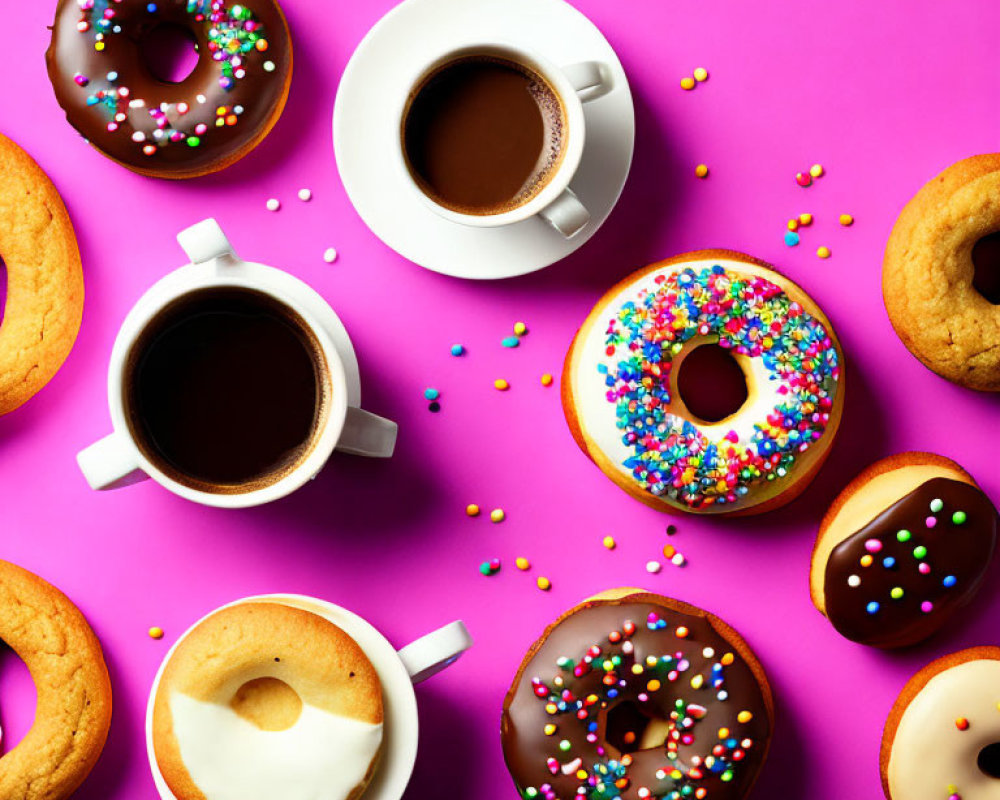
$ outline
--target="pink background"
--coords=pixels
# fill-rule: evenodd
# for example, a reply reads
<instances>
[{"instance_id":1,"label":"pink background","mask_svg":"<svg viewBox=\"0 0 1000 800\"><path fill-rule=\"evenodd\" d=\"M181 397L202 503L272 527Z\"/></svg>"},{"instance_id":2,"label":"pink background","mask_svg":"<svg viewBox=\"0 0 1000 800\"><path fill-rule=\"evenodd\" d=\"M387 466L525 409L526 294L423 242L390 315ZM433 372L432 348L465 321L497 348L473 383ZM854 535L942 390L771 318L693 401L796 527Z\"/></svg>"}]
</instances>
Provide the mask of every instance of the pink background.
<instances>
[{"instance_id":1,"label":"pink background","mask_svg":"<svg viewBox=\"0 0 1000 800\"><path fill-rule=\"evenodd\" d=\"M413 266L376 241L353 211L338 179L330 141L330 117L338 78L353 48L392 0L285 0L296 48L296 73L286 113L261 148L222 174L178 184L146 179L115 166L81 142L53 99L43 63L55 1L20 3L4 27L0 128L34 154L62 191L77 229L88 287L84 323L74 351L57 378L32 403L0 420L1 555L42 574L82 606L104 643L115 690L115 715L107 750L78 797L125 800L156 798L143 749L145 695L171 640L205 611L242 595L279 590L316 594L364 614L398 646L453 617L464 618L478 643L456 666L418 688L423 733L410 798L514 798L497 741L502 697L526 648L552 618L592 592L632 583L707 607L728 619L749 639L770 672L781 718L755 797L877 797L877 754L883 719L906 677L933 657L967 645L998 642L990 617L1000 611L1000 582L993 578L969 612L930 643L898 655L875 652L841 639L809 603L807 563L820 514L838 490L869 461L905 449L927 447L958 459L997 500L997 397L972 394L935 377L909 355L890 329L879 294L883 245L899 208L926 179L963 156L998 148L1000 79L994 48L1000 9L995 3L912 0L750 3L577 0L618 50L633 86L638 126L634 167L620 204L602 231L574 257L533 276L488 285L444 278ZM644 562L659 555L669 519L627 498L577 451L563 420L557 388L542 388L539 375L558 371L574 330L604 289L631 270L658 258L699 247L734 247L773 262L813 293L837 325L848 359L849 393L839 444L812 489L790 507L759 519L725 522L682 518L673 541L691 564L649 576ZM346 321L360 355L366 408L400 421L398 454L386 463L337 456L314 484L271 507L229 513L188 504L150 482L111 494L90 492L75 465L74 453L109 430L104 367L120 320L145 287L184 261L173 235L210 214L218 218L243 256L285 268L318 288ZM22 666L8 656L0 673L0 712L12 741L30 722L30 683ZM817 217L796 249L781 242L786 218L807 210ZM503 525L464 516L468 502L507 510ZM678 80L700 65L712 76L693 92L680 91ZM517 319L531 331L516 351L499 346ZM818 161L829 173L806 190L793 176ZM442 413L430 414L421 393L427 385L442 390ZM476 568L490 556L504 559L501 573L487 580ZM329 245L342 253L333 266L320 258ZM167 630L163 642L146 638L150 624ZM533 587L539 573L553 581L549 594ZM522 554L534 565L525 575L512 564ZM705 182L692 174L699 161L712 168ZM835 221L845 210L857 218L850 230ZM302 185L315 193L311 204L294 198ZM284 203L278 214L263 208L271 195ZM463 359L449 356L454 341L469 348ZM512 383L506 394L491 388L500 375ZM600 546L607 533L620 543L613 553ZM827 262L814 255L819 244L833 249Z\"/></svg>"}]
</instances>

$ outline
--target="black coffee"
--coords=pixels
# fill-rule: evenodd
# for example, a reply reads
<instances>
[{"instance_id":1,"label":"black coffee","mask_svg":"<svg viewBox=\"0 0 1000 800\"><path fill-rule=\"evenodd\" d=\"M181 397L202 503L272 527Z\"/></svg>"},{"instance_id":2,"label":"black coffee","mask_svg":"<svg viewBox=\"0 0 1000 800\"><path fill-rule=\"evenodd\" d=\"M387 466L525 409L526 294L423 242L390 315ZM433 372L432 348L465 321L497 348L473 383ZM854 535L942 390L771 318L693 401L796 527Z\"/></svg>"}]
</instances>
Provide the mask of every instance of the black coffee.
<instances>
[{"instance_id":1,"label":"black coffee","mask_svg":"<svg viewBox=\"0 0 1000 800\"><path fill-rule=\"evenodd\" d=\"M304 322L290 309L261 293L240 289L209 289L191 293L164 309L151 323L129 356L126 407L133 433L145 455L172 478L201 490L221 492L253 484L266 485L278 480L307 453L317 431L326 393L325 361Z\"/></svg>"},{"instance_id":2,"label":"black coffee","mask_svg":"<svg viewBox=\"0 0 1000 800\"><path fill-rule=\"evenodd\" d=\"M529 68L503 58L484 55L462 57L440 67L421 82L412 95L403 122L403 148L412 175L424 192L439 204L462 213L484 215L501 213L528 202L548 181L560 162L565 134L564 111L556 93L543 78Z\"/></svg>"}]
</instances>

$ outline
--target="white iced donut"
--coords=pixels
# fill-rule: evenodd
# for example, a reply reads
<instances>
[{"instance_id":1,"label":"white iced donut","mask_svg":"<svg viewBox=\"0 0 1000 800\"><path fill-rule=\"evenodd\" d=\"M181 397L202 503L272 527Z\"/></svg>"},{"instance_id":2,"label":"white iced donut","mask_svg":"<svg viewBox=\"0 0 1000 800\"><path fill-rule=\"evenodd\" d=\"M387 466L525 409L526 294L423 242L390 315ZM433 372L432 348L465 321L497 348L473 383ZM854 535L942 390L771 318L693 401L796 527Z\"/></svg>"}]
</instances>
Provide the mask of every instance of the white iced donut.
<instances>
[{"instance_id":1,"label":"white iced donut","mask_svg":"<svg viewBox=\"0 0 1000 800\"><path fill-rule=\"evenodd\" d=\"M161 675L153 705L153 745L157 766L172 793L180 800L353 800L362 794L376 768L381 749L383 714L381 686L375 669L356 642L336 625L309 611L274 602L247 602L223 608L200 623L180 641Z\"/></svg>"},{"instance_id":2,"label":"white iced donut","mask_svg":"<svg viewBox=\"0 0 1000 800\"><path fill-rule=\"evenodd\" d=\"M921 670L907 683L889 715L883 735L880 764L884 793L891 800L994 800L1000 796L1000 647L975 647L942 657Z\"/></svg>"}]
</instances>

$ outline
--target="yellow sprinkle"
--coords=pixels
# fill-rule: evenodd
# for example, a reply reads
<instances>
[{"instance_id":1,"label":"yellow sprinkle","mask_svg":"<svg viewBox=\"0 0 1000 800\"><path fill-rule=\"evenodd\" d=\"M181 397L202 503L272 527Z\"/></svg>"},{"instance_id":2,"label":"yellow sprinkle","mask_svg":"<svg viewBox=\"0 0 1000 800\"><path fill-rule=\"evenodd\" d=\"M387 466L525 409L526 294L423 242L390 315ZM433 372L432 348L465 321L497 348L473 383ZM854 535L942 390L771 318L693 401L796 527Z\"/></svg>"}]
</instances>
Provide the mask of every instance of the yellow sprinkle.
<instances>
[{"instance_id":1,"label":"yellow sprinkle","mask_svg":"<svg viewBox=\"0 0 1000 800\"><path fill-rule=\"evenodd\" d=\"M588 776L587 770L579 769L576 773L577 779L582 781L586 779Z\"/></svg>"},{"instance_id":2,"label":"yellow sprinkle","mask_svg":"<svg viewBox=\"0 0 1000 800\"><path fill-rule=\"evenodd\" d=\"M494 381L494 386L497 390L502 391L506 391L509 387L509 383L505 379L499 378Z\"/></svg>"},{"instance_id":3,"label":"yellow sprinkle","mask_svg":"<svg viewBox=\"0 0 1000 800\"><path fill-rule=\"evenodd\" d=\"M505 520L505 513L502 509L498 508L494 509L490 512L490 517L491 521L495 523L499 523Z\"/></svg>"},{"instance_id":4,"label":"yellow sprinkle","mask_svg":"<svg viewBox=\"0 0 1000 800\"><path fill-rule=\"evenodd\" d=\"M695 175L699 178L704 178L708 176L709 172L709 168L704 164L698 164L695 169Z\"/></svg>"},{"instance_id":5,"label":"yellow sprinkle","mask_svg":"<svg viewBox=\"0 0 1000 800\"><path fill-rule=\"evenodd\" d=\"M693 71L693 75L696 81L703 82L708 79L708 71L704 68L699 67Z\"/></svg>"},{"instance_id":6,"label":"yellow sprinkle","mask_svg":"<svg viewBox=\"0 0 1000 800\"><path fill-rule=\"evenodd\" d=\"M703 686L704 682L704 677L700 674L693 677L690 682L691 687L695 689L699 689Z\"/></svg>"},{"instance_id":7,"label":"yellow sprinkle","mask_svg":"<svg viewBox=\"0 0 1000 800\"><path fill-rule=\"evenodd\" d=\"M723 727L718 730L718 736L719 740L728 738L730 732L728 728Z\"/></svg>"},{"instance_id":8,"label":"yellow sprinkle","mask_svg":"<svg viewBox=\"0 0 1000 800\"><path fill-rule=\"evenodd\" d=\"M526 570L530 568L530 564L527 558L521 557L517 557L515 563L517 568L521 570Z\"/></svg>"},{"instance_id":9,"label":"yellow sprinkle","mask_svg":"<svg viewBox=\"0 0 1000 800\"><path fill-rule=\"evenodd\" d=\"M516 336L522 336L527 333L527 328L525 323L521 321L515 322L513 329Z\"/></svg>"},{"instance_id":10,"label":"yellow sprinkle","mask_svg":"<svg viewBox=\"0 0 1000 800\"><path fill-rule=\"evenodd\" d=\"M640 675L644 671L642 665L638 663L634 663L631 669L632 673L636 675Z\"/></svg>"},{"instance_id":11,"label":"yellow sprinkle","mask_svg":"<svg viewBox=\"0 0 1000 800\"><path fill-rule=\"evenodd\" d=\"M681 79L680 84L681 88L688 91L694 89L696 84L695 79L689 76Z\"/></svg>"},{"instance_id":12,"label":"yellow sprinkle","mask_svg":"<svg viewBox=\"0 0 1000 800\"><path fill-rule=\"evenodd\" d=\"M813 218L812 214L808 213L801 213L798 218L799 222L804 226L808 226L812 224Z\"/></svg>"},{"instance_id":13,"label":"yellow sprinkle","mask_svg":"<svg viewBox=\"0 0 1000 800\"><path fill-rule=\"evenodd\" d=\"M818 163L811 166L809 170L809 174L814 178L818 178L824 175L824 168Z\"/></svg>"},{"instance_id":14,"label":"yellow sprinkle","mask_svg":"<svg viewBox=\"0 0 1000 800\"><path fill-rule=\"evenodd\" d=\"M738 713L737 721L743 724L747 723L752 720L753 716L751 712L745 710Z\"/></svg>"},{"instance_id":15,"label":"yellow sprinkle","mask_svg":"<svg viewBox=\"0 0 1000 800\"><path fill-rule=\"evenodd\" d=\"M536 583L539 589L543 591L548 591L551 587L551 581L547 578L543 576L538 576Z\"/></svg>"},{"instance_id":16,"label":"yellow sprinkle","mask_svg":"<svg viewBox=\"0 0 1000 800\"><path fill-rule=\"evenodd\" d=\"M862 567L869 567L873 562L873 558L870 554L866 554L860 558L860 563Z\"/></svg>"},{"instance_id":17,"label":"yellow sprinkle","mask_svg":"<svg viewBox=\"0 0 1000 800\"><path fill-rule=\"evenodd\" d=\"M480 509L478 505L474 504L469 504L466 506L465 513L470 517L477 517L480 513Z\"/></svg>"},{"instance_id":18,"label":"yellow sprinkle","mask_svg":"<svg viewBox=\"0 0 1000 800\"><path fill-rule=\"evenodd\" d=\"M661 686L661 682L657 679L653 679L648 682L646 687L648 692L654 692L659 690Z\"/></svg>"},{"instance_id":19,"label":"yellow sprinkle","mask_svg":"<svg viewBox=\"0 0 1000 800\"><path fill-rule=\"evenodd\" d=\"M552 385L553 381L553 376L549 373L544 373L541 377L541 384L544 386L548 386Z\"/></svg>"},{"instance_id":20,"label":"yellow sprinkle","mask_svg":"<svg viewBox=\"0 0 1000 800\"><path fill-rule=\"evenodd\" d=\"M544 726L544 731L545 735L550 736L555 734L557 730L557 725L550 723Z\"/></svg>"},{"instance_id":21,"label":"yellow sprinkle","mask_svg":"<svg viewBox=\"0 0 1000 800\"><path fill-rule=\"evenodd\" d=\"M612 550L616 548L616 542L612 536L608 535L603 538L602 543L605 548Z\"/></svg>"},{"instance_id":22,"label":"yellow sprinkle","mask_svg":"<svg viewBox=\"0 0 1000 800\"><path fill-rule=\"evenodd\" d=\"M551 715L555 715L558 711L557 705L553 703L548 703L545 707L546 712Z\"/></svg>"},{"instance_id":23,"label":"yellow sprinkle","mask_svg":"<svg viewBox=\"0 0 1000 800\"><path fill-rule=\"evenodd\" d=\"M820 246L817 250L817 256L822 259L830 258L831 253L830 249L825 246Z\"/></svg>"},{"instance_id":24,"label":"yellow sprinkle","mask_svg":"<svg viewBox=\"0 0 1000 800\"><path fill-rule=\"evenodd\" d=\"M799 229L800 224L797 219L789 219L787 225L788 231L795 231Z\"/></svg>"},{"instance_id":25,"label":"yellow sprinkle","mask_svg":"<svg viewBox=\"0 0 1000 800\"><path fill-rule=\"evenodd\" d=\"M164 631L159 627L155 626L149 628L148 633L149 637L156 640L162 639L164 635Z\"/></svg>"},{"instance_id":26,"label":"yellow sprinkle","mask_svg":"<svg viewBox=\"0 0 1000 800\"><path fill-rule=\"evenodd\" d=\"M839 223L843 226L851 226L854 221L853 217L849 214L844 213L839 216Z\"/></svg>"},{"instance_id":27,"label":"yellow sprinkle","mask_svg":"<svg viewBox=\"0 0 1000 800\"><path fill-rule=\"evenodd\" d=\"M96 51L103 51L105 47L104 43L99 41L95 43L94 47Z\"/></svg>"}]
</instances>

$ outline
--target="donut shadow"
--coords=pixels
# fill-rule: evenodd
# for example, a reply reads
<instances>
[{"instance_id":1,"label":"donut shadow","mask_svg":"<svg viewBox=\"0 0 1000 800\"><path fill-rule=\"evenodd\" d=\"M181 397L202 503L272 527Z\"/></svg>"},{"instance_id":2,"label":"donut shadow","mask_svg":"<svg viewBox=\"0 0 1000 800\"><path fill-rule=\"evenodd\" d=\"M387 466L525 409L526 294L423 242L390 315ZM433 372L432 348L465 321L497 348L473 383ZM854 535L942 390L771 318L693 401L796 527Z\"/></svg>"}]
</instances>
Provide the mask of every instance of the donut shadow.
<instances>
[{"instance_id":1,"label":"donut shadow","mask_svg":"<svg viewBox=\"0 0 1000 800\"><path fill-rule=\"evenodd\" d=\"M753 788L749 794L749 798L796 797L809 797L808 778L811 771L803 745L807 738L803 729L791 706L784 701L782 690L774 685L773 679L769 677L774 697L775 709L775 728L768 756Z\"/></svg>"},{"instance_id":2,"label":"donut shadow","mask_svg":"<svg viewBox=\"0 0 1000 800\"><path fill-rule=\"evenodd\" d=\"M420 728L417 758L411 779L403 796L404 800L414 800L435 796L435 790L441 790L441 797L445 796L457 786L470 786L476 783L475 776L482 771L483 765L478 763L474 737L457 735L464 727L463 720L467 715L460 703L444 692L437 691L435 687L423 685L417 688Z\"/></svg>"},{"instance_id":3,"label":"donut shadow","mask_svg":"<svg viewBox=\"0 0 1000 800\"><path fill-rule=\"evenodd\" d=\"M139 706L141 713L138 736L135 727L135 719L125 710L134 711L137 706L133 698L124 695L123 669L119 668L115 655L106 647L104 653L112 685L112 719L107 741L100 757L93 770L73 796L77 800L102 800L115 795L118 790L129 782L131 766L146 762L145 736L145 698Z\"/></svg>"}]
</instances>

